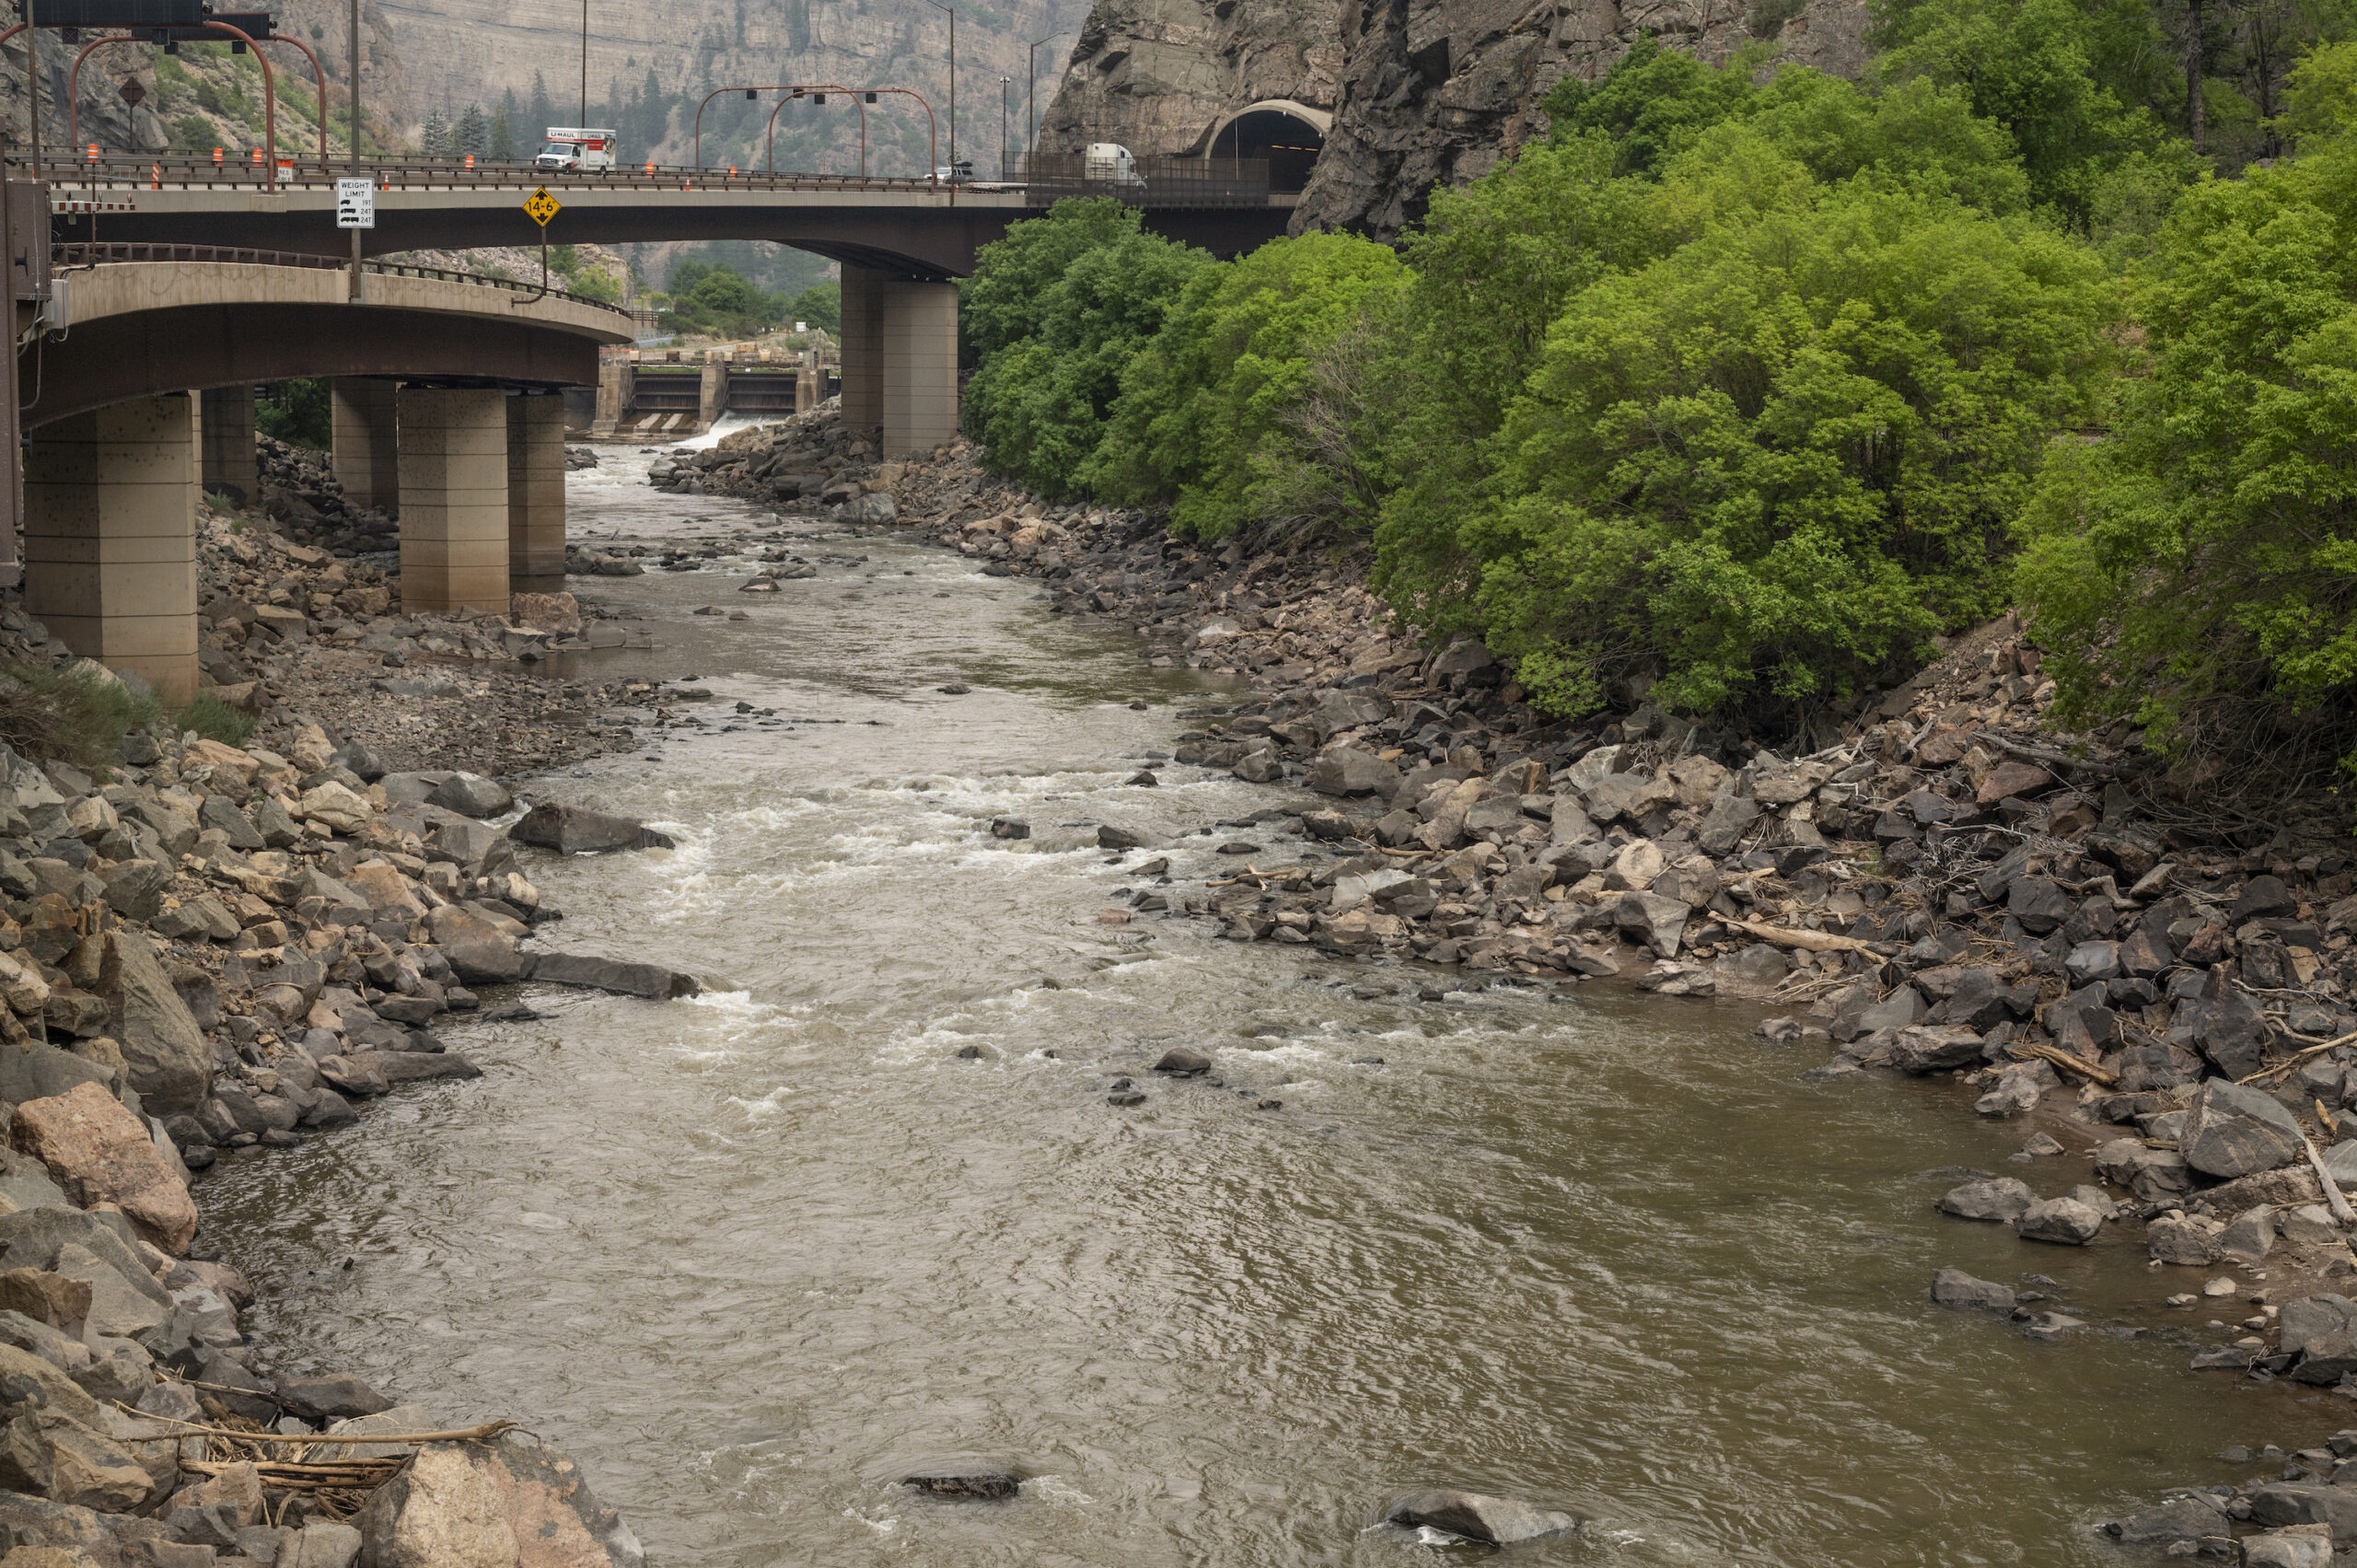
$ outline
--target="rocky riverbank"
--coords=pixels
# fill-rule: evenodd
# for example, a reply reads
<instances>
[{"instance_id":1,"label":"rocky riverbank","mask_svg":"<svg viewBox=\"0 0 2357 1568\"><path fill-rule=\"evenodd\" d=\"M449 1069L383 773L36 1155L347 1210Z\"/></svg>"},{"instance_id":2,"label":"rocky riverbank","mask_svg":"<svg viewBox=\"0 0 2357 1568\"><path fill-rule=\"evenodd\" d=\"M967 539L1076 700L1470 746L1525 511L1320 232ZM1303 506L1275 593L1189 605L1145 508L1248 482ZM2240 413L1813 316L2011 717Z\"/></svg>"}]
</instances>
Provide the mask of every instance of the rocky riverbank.
<instances>
[{"instance_id":1,"label":"rocky riverbank","mask_svg":"<svg viewBox=\"0 0 2357 1568\"><path fill-rule=\"evenodd\" d=\"M0 754L0 1562L17 1568L398 1564L643 1562L632 1531L552 1449L505 1440L495 1412L426 1411L329 1369L282 1365L240 1326L251 1293L202 1219L190 1175L360 1120L368 1101L415 1082L481 1075L433 1031L438 1020L479 1009L475 988L529 980L659 999L695 989L670 970L549 950L550 909L528 877L533 856L663 844L639 824L516 797L485 772L544 768L631 738L630 714L601 723L605 704L644 700L653 691L531 679L518 662L646 642L646 632L586 616L570 595L519 596L508 617L401 616L388 519L347 508L315 457L266 443L264 511L204 516L200 531L203 667L219 722L253 729L243 746L161 728L132 730L111 767ZM0 659L112 682L11 607L0 610Z\"/></svg>"},{"instance_id":2,"label":"rocky riverbank","mask_svg":"<svg viewBox=\"0 0 2357 1568\"><path fill-rule=\"evenodd\" d=\"M1199 714L1168 761L1307 785L1332 805L1213 824L1237 868L1199 887L1175 886L1147 837L1109 822L1099 841L1129 857L1135 879L1107 920L1203 919L1230 939L1301 944L1356 961L1410 960L1520 983L1562 987L1618 977L1666 996L1756 996L1763 1040L1817 1053L1807 1073L1829 1079L1879 1070L1949 1079L1974 1113L2022 1127L2019 1174L1978 1173L1941 1201L1959 1221L2006 1225L2021 1237L2026 1277L2043 1246L2142 1245L2168 1308L2209 1325L2193 1366L2260 1381L2282 1378L2357 1397L2352 1261L2338 1188L2357 1182L2357 1141L2340 1124L2357 1099L2357 866L2328 802L2287 798L2264 834L2188 805L2133 732L2057 734L2038 651L2010 619L1976 628L1905 684L1816 719L1797 745L1700 728L1649 703L1570 726L1549 722L1478 643L1428 646L1362 587L1363 560L1327 545L1255 549L1170 538L1154 516L1043 504L985 474L965 442L913 464L883 464L829 412L732 437L656 470L656 483L919 533L979 561L986 574L1039 579L1060 611L1126 623L1151 662L1235 673L1249 696ZM2122 1540L2189 1551L2265 1525L2240 1549L2252 1562L2308 1562L2313 1524L2357 1546L2357 1490L2322 1487L2357 1436L2295 1444L2280 1481L2194 1493L2114 1526ZM2100 1330L2045 1287L2021 1289L1945 1271L1931 1295L2055 1341ZM784 592L808 563L779 562L742 587Z\"/></svg>"}]
</instances>

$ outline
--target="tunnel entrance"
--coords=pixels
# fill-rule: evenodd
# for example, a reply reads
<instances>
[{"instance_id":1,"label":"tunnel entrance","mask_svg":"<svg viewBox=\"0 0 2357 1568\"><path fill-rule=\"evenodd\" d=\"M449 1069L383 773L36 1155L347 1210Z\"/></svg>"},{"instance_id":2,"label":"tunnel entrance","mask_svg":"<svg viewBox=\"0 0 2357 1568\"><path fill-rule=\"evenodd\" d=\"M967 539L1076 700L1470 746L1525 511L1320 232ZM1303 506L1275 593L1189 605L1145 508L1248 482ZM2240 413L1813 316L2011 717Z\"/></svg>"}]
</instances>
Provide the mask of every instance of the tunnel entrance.
<instances>
[{"instance_id":1,"label":"tunnel entrance","mask_svg":"<svg viewBox=\"0 0 2357 1568\"><path fill-rule=\"evenodd\" d=\"M1305 189L1323 145L1327 114L1299 106L1254 105L1237 113L1215 131L1206 155L1209 159L1268 159L1272 192L1297 193Z\"/></svg>"}]
</instances>

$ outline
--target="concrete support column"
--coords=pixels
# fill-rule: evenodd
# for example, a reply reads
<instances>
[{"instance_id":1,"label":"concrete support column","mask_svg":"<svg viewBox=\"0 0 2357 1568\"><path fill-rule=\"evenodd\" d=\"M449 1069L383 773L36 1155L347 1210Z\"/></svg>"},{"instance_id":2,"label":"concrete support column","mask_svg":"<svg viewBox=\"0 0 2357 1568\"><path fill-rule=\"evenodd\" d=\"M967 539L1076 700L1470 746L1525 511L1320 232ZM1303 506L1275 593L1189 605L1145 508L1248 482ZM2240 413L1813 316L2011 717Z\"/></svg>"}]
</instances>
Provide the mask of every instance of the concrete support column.
<instances>
[{"instance_id":1,"label":"concrete support column","mask_svg":"<svg viewBox=\"0 0 2357 1568\"><path fill-rule=\"evenodd\" d=\"M396 389L393 381L367 378L338 378L331 384L333 470L351 505L397 513L400 506Z\"/></svg>"},{"instance_id":2,"label":"concrete support column","mask_svg":"<svg viewBox=\"0 0 2357 1568\"><path fill-rule=\"evenodd\" d=\"M198 467L190 395L177 393L119 403L38 426L29 433L25 467L26 607L74 652L145 678L168 703L184 702L194 693L198 679L195 541Z\"/></svg>"},{"instance_id":3,"label":"concrete support column","mask_svg":"<svg viewBox=\"0 0 2357 1568\"><path fill-rule=\"evenodd\" d=\"M202 489L205 494L228 495L239 508L261 505L258 460L255 441L255 389L250 385L204 390L199 394Z\"/></svg>"},{"instance_id":4,"label":"concrete support column","mask_svg":"<svg viewBox=\"0 0 2357 1568\"><path fill-rule=\"evenodd\" d=\"M709 351L699 378L699 426L707 429L725 414L728 405L730 366L719 351Z\"/></svg>"},{"instance_id":5,"label":"concrete support column","mask_svg":"<svg viewBox=\"0 0 2357 1568\"><path fill-rule=\"evenodd\" d=\"M819 365L819 356L815 350L806 350L800 355L795 370L795 412L797 417L812 412L822 399L823 373Z\"/></svg>"},{"instance_id":6,"label":"concrete support column","mask_svg":"<svg viewBox=\"0 0 2357 1568\"><path fill-rule=\"evenodd\" d=\"M883 352L882 455L888 459L926 452L952 439L958 424L958 289L952 282L890 281L881 289Z\"/></svg>"},{"instance_id":7,"label":"concrete support column","mask_svg":"<svg viewBox=\"0 0 2357 1568\"><path fill-rule=\"evenodd\" d=\"M510 592L557 593L564 591L566 514L563 398L558 395L520 395L506 398L506 459L508 575Z\"/></svg>"},{"instance_id":8,"label":"concrete support column","mask_svg":"<svg viewBox=\"0 0 2357 1568\"><path fill-rule=\"evenodd\" d=\"M601 355L592 435L611 436L631 417L634 405L635 361L626 351Z\"/></svg>"},{"instance_id":9,"label":"concrete support column","mask_svg":"<svg viewBox=\"0 0 2357 1568\"><path fill-rule=\"evenodd\" d=\"M506 612L509 607L508 398L498 389L401 389L398 393L399 483L402 503L400 538L403 612Z\"/></svg>"},{"instance_id":10,"label":"concrete support column","mask_svg":"<svg viewBox=\"0 0 2357 1568\"><path fill-rule=\"evenodd\" d=\"M842 268L842 322L841 334L842 417L846 425L867 431L880 430L884 423L884 358L883 291L889 282L883 273L845 263Z\"/></svg>"}]
</instances>

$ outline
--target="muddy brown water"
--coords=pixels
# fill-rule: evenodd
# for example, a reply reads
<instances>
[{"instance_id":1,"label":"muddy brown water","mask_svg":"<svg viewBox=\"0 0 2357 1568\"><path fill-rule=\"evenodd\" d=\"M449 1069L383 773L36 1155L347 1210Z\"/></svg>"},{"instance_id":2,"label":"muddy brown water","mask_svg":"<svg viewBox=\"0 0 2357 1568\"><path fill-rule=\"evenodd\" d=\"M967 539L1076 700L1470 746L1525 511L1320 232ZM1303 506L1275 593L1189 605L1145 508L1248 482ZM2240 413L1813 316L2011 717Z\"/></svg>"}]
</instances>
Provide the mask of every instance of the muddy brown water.
<instances>
[{"instance_id":1,"label":"muddy brown water","mask_svg":"<svg viewBox=\"0 0 2357 1568\"><path fill-rule=\"evenodd\" d=\"M2305 1444L2350 1422L2342 1400L2184 1370L2200 1325L2158 1304L2195 1275L2147 1269L2132 1235L2084 1250L2040 1248L1931 1212L1958 1164L2023 1175L2049 1193L2087 1176L2081 1156L2009 1166L2024 1129L1977 1124L1952 1082L1804 1080L1819 1054L1760 1043L1745 1007L1585 990L1568 996L1213 938L1202 923L1098 923L1125 872L1089 844L1099 819L1171 834L1176 890L1232 862L1196 830L1292 797L1175 767L1155 790L1122 783L1210 694L1187 672L1149 671L1120 631L1049 615L1034 584L985 578L944 551L801 534L801 553L856 558L772 598L736 594L741 569L590 584L596 598L667 621L665 650L596 667L702 677L708 729L539 783L552 796L645 816L679 837L677 852L528 864L565 918L549 945L667 963L705 977L707 995L668 1005L526 989L541 1020L447 1027L484 1078L405 1090L296 1151L227 1162L199 1184L207 1219L263 1293L250 1320L283 1365L354 1370L449 1423L516 1418L579 1458L665 1568L827 1564L1417 1564L1459 1554L1373 1525L1389 1494L1429 1484L1503 1492L1579 1513L1584 1534L1517 1551L1533 1564L2109 1564L2126 1560L2093 1527L2170 1484L2253 1477L2208 1457L2230 1442ZM748 520L736 504L652 495L615 459L575 485L576 531L661 539ZM1925 1301L1940 1264L2008 1281L2038 1270L2094 1329L2054 1345ZM1010 1463L1030 1479L1012 1503L937 1504L896 1484L912 1467L968 1454ZM1225 1086L1144 1080L1169 1045L1213 1051ZM1148 1089L1137 1109L1105 1103L1117 1074ZM1028 843L987 836L1001 813L1033 824ZM704 603L749 610L749 621L687 618Z\"/></svg>"}]
</instances>

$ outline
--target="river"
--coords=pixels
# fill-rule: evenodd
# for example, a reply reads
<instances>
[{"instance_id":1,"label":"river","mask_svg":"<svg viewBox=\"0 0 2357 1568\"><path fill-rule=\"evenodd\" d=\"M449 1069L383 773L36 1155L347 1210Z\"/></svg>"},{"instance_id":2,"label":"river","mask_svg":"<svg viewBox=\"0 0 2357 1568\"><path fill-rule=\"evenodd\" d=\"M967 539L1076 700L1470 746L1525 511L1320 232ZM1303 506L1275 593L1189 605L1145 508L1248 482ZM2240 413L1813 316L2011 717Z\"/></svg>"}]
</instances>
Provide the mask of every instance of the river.
<instances>
[{"instance_id":1,"label":"river","mask_svg":"<svg viewBox=\"0 0 2357 1568\"><path fill-rule=\"evenodd\" d=\"M563 862L531 851L527 873L565 913L549 945L665 963L704 976L707 995L669 1005L531 989L539 1020L448 1026L484 1078L408 1088L296 1150L227 1161L198 1184L208 1222L262 1292L249 1322L285 1366L354 1371L450 1423L516 1418L575 1456L665 1568L829 1564L1407 1564L1447 1554L1373 1524L1388 1495L1423 1484L1499 1491L1583 1514L1585 1532L1519 1552L1529 1563L2099 1564L2121 1561L2092 1527L2167 1484L2235 1476L2209 1457L2230 1441L2311 1440L2345 1423L2339 1400L2184 1371L2192 1328L2129 1235L2085 1250L2038 1247L1931 1212L1959 1164L2024 1176L2046 1193L2088 1179L2083 1155L2008 1166L2025 1129L1978 1123L1950 1082L1804 1079L1817 1053L1760 1042L1746 1007L1590 988L1562 995L1213 937L1201 922L1099 923L1126 873L1091 844L1099 819L1173 836L1174 894L1237 860L1217 847L1242 837L1281 862L1300 847L1218 823L1301 798L1178 767L1155 789L1124 783L1218 692L1144 664L1120 631L1050 615L1034 584L984 577L945 551L795 532L822 575L769 598L736 594L743 569L582 583L586 596L663 621L660 652L601 654L592 670L700 677L706 727L536 784L548 794L658 821L678 850ZM604 470L573 476L576 534L660 540L755 521L739 504L647 492L642 457L609 453ZM1941 1264L2010 1282L2037 1269L2094 1329L2053 1345L1925 1300ZM1006 1504L936 1503L896 1484L914 1466L956 1454L1011 1462L1032 1480ZM1173 1044L1213 1051L1225 1085L1153 1081L1144 1069ZM1134 1109L1105 1100L1124 1073L1150 1095ZM990 837L997 815L1028 819L1028 842Z\"/></svg>"}]
</instances>

